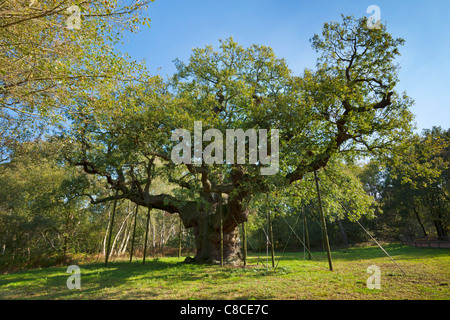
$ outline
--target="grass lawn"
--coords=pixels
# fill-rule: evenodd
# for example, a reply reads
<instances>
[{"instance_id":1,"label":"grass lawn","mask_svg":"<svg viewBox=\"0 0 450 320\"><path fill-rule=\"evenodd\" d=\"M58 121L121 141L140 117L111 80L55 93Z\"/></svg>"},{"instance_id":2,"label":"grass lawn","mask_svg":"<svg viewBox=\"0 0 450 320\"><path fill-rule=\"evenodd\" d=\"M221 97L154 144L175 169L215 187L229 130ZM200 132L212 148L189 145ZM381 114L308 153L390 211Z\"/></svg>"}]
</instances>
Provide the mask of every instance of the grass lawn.
<instances>
[{"instance_id":1,"label":"grass lawn","mask_svg":"<svg viewBox=\"0 0 450 320\"><path fill-rule=\"evenodd\" d=\"M81 290L69 290L65 284L69 276L66 272L67 267L54 267L0 275L0 299L171 299L274 299L278 300L369 299L450 300L450 249L415 248L397 244L385 245L386 250L407 273L406 275L377 247L363 247L332 251L334 271L330 272L325 254L321 252L313 252L313 260L303 260L303 252L287 253L279 260L281 253L275 258L279 263L276 269L263 267L262 263L266 263L266 256L250 255L248 268L226 267L186 264L180 259L171 257L147 260L145 266L139 259L131 264L127 261L112 261L106 269L103 262L80 263L81 273ZM381 289L368 289L366 281L370 275L366 269L371 265L377 265L381 271Z\"/></svg>"}]
</instances>

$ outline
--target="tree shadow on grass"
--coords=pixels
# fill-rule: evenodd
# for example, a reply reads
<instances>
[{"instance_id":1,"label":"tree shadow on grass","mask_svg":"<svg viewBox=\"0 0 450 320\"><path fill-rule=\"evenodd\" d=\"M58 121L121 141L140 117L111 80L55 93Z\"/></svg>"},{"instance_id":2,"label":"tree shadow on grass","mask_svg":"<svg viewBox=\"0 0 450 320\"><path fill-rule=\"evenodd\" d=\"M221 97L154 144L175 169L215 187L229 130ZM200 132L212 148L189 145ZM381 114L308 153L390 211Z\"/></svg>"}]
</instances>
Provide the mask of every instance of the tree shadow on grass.
<instances>
[{"instance_id":1,"label":"tree shadow on grass","mask_svg":"<svg viewBox=\"0 0 450 320\"><path fill-rule=\"evenodd\" d=\"M144 264L136 262L131 263L127 262L110 262L107 268L103 263L96 263L80 264L81 278L81 290L76 289L70 290L67 286L67 281L72 274L67 273L67 267L38 269L19 273L13 273L6 275L0 276L0 298L5 299L48 299L87 298L93 295L102 298L113 298L107 292L103 292L104 289L126 286L130 282L130 288L138 289L139 285L133 284L133 282L144 280L156 281L161 280L168 280L171 276L172 271L176 271L176 276L184 281L194 281L202 276L194 274L190 267L186 268L182 262L178 263L168 262L157 260L155 261L149 261ZM146 294L151 297L151 292Z\"/></svg>"},{"instance_id":2,"label":"tree shadow on grass","mask_svg":"<svg viewBox=\"0 0 450 320\"><path fill-rule=\"evenodd\" d=\"M149 261L144 265L139 261L131 263L123 261L110 262L106 268L103 263L94 263L80 264L81 276L81 290L75 289L70 290L67 286L67 281L72 274L66 273L67 267L59 267L31 270L24 273L18 273L0 276L0 299L42 299L46 300L61 299L157 299L159 294L163 294L173 290L181 290L186 294L193 285L193 282L197 282L201 285L212 285L217 281L221 282L238 281L243 277L250 278L256 278L278 274L269 268L258 267L251 269L247 269L228 267L221 268L216 265L202 265L153 259Z\"/></svg>"},{"instance_id":3,"label":"tree shadow on grass","mask_svg":"<svg viewBox=\"0 0 450 320\"><path fill-rule=\"evenodd\" d=\"M276 276L291 271L282 269L284 260L293 263L297 261L309 264L308 260L304 261L302 252L279 254L275 260L281 262L277 271L259 266L250 269L191 264L164 259L149 260L144 266L141 261L135 261L131 264L127 261L113 261L106 267L100 262L94 263L80 264L81 274L81 290L68 290L66 283L71 274L66 273L67 267L55 267L8 274L0 276L0 299L149 299L158 299L159 295L171 290L188 290L195 281L212 285L223 282L238 281L244 277L253 279L268 276ZM450 257L450 249L422 248L411 247L399 244L384 245L384 249L396 260L417 259L431 257ZM386 257L385 253L378 246L372 246L333 251L332 256L335 261L354 261ZM314 259L309 262L319 262L326 261L326 254L322 252L313 252Z\"/></svg>"},{"instance_id":4,"label":"tree shadow on grass","mask_svg":"<svg viewBox=\"0 0 450 320\"><path fill-rule=\"evenodd\" d=\"M426 258L434 258L450 256L450 249L434 248L421 248L413 247L401 244L388 244L382 246L389 255L394 259L407 260ZM356 247L337 251L333 254L337 258L346 261L369 259L387 257L386 253L378 246L373 246L369 247Z\"/></svg>"},{"instance_id":5,"label":"tree shadow on grass","mask_svg":"<svg viewBox=\"0 0 450 320\"><path fill-rule=\"evenodd\" d=\"M450 257L450 250L443 248L420 248L399 244L388 244L382 246L389 255L395 259L407 260L411 259L447 257ZM332 250L331 255L333 260L348 261L366 260L387 257L386 253L378 246L374 245L375 246L363 247L353 247L345 249L336 250ZM303 260L303 253L297 252L290 252L283 254L281 260ZM326 261L327 259L326 253L322 251L312 251L313 259L309 261Z\"/></svg>"}]
</instances>

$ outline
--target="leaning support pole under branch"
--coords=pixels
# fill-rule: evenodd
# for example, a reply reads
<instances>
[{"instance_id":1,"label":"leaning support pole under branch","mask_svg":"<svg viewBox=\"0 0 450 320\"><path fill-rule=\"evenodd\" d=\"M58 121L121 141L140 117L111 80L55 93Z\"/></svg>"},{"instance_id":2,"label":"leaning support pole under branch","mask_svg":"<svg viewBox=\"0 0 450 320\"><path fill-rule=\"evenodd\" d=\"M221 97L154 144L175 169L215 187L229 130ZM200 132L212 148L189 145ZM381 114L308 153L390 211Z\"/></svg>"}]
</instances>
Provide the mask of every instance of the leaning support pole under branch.
<instances>
[{"instance_id":1,"label":"leaning support pole under branch","mask_svg":"<svg viewBox=\"0 0 450 320\"><path fill-rule=\"evenodd\" d=\"M304 245L304 249L308 248L307 249L309 258L310 261L311 259L310 244L308 231L306 215L304 206L302 207L303 219L304 235L304 237L307 239L304 239L304 243L306 243L306 248Z\"/></svg>"},{"instance_id":2,"label":"leaning support pole under branch","mask_svg":"<svg viewBox=\"0 0 450 320\"><path fill-rule=\"evenodd\" d=\"M222 206L223 204L222 193L219 193L218 206L219 215L220 223L220 264L222 268L224 265L224 241L223 236L224 238L223 227L223 210Z\"/></svg>"},{"instance_id":3,"label":"leaning support pole under branch","mask_svg":"<svg viewBox=\"0 0 450 320\"><path fill-rule=\"evenodd\" d=\"M182 220L180 216L179 226L179 230L178 247L178 259L182 258L181 257L182 249Z\"/></svg>"},{"instance_id":4,"label":"leaning support pole under branch","mask_svg":"<svg viewBox=\"0 0 450 320\"><path fill-rule=\"evenodd\" d=\"M111 246L112 230L113 232L114 221L117 203L118 197L118 191L117 189L115 196L112 214L110 222L109 233L108 239L107 248L105 259L105 267L107 267L109 257L110 253Z\"/></svg>"},{"instance_id":5,"label":"leaning support pole under branch","mask_svg":"<svg viewBox=\"0 0 450 320\"><path fill-rule=\"evenodd\" d=\"M268 210L268 225L269 239L271 251L271 255L272 267L275 267L274 248L273 233L271 217L271 212L272 211Z\"/></svg>"},{"instance_id":6,"label":"leaning support pole under branch","mask_svg":"<svg viewBox=\"0 0 450 320\"><path fill-rule=\"evenodd\" d=\"M369 232L347 208L338 200L333 196L335 199L340 205L356 222L363 230L378 246L390 259L402 272L405 276L407 274L387 252L381 245Z\"/></svg>"},{"instance_id":7,"label":"leaning support pole under branch","mask_svg":"<svg viewBox=\"0 0 450 320\"><path fill-rule=\"evenodd\" d=\"M137 216L139 208L138 204L137 206L136 204L136 209L134 219L134 224L133 231L132 242L130 254L130 261L129 261L131 264L133 256L134 252L135 237L136 229Z\"/></svg>"},{"instance_id":8,"label":"leaning support pole under branch","mask_svg":"<svg viewBox=\"0 0 450 320\"><path fill-rule=\"evenodd\" d=\"M354 216L354 215L349 212L349 211L345 209L342 204L340 205L354 218L357 223L369 236L379 247L390 259L402 272L405 276L407 274L387 252L381 245L362 225Z\"/></svg>"},{"instance_id":9,"label":"leaning support pole under branch","mask_svg":"<svg viewBox=\"0 0 450 320\"><path fill-rule=\"evenodd\" d=\"M151 208L148 208L147 218L146 229L144 244L143 260L143 264L145 264L146 254L147 248L148 236L149 230L150 218Z\"/></svg>"},{"instance_id":10,"label":"leaning support pole under branch","mask_svg":"<svg viewBox=\"0 0 450 320\"><path fill-rule=\"evenodd\" d=\"M245 220L242 224L243 243L243 259L244 267L246 267L247 263L247 233L246 228L246 224Z\"/></svg>"},{"instance_id":11,"label":"leaning support pole under branch","mask_svg":"<svg viewBox=\"0 0 450 320\"><path fill-rule=\"evenodd\" d=\"M323 211L321 196L318 179L317 173L318 172L314 171L315 180L317 191L319 206L321 222L322 223L323 237L325 243L329 265L330 272L331 271L333 271L332 261L331 257L331 253L328 236L327 231L326 223Z\"/></svg>"}]
</instances>

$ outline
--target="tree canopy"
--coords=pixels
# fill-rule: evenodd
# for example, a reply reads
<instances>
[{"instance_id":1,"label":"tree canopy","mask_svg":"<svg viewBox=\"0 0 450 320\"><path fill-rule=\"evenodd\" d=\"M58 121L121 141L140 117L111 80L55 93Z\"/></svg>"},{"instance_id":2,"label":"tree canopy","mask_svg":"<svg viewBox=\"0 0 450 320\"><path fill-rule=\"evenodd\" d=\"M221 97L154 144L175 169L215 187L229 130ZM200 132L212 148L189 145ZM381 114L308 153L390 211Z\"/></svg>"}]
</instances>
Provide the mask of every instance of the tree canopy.
<instances>
[{"instance_id":1,"label":"tree canopy","mask_svg":"<svg viewBox=\"0 0 450 320\"><path fill-rule=\"evenodd\" d=\"M6 187L0 194L0 217L8 229L3 239L3 246L20 255L30 254L17 248L45 243L58 252L83 247L83 241L68 240L81 235L105 246L106 234L99 234L98 226L108 220L112 223L111 203L117 204L121 224L112 243L123 253L130 237L132 212L147 237L150 223L161 226L160 243L168 242L166 233L173 233L176 214L195 237L196 261L217 262L222 254L231 263L239 257L239 224L261 218L260 211L275 221L310 216L317 208L315 175L319 176L326 220L337 224L346 241L345 231L354 220L378 218L370 224L378 231L384 223L407 234L399 221L416 222L425 236L435 231L439 237L446 237L448 228L448 132L436 127L419 135L413 133L412 99L404 92L397 92L400 66L398 60L404 39L392 37L385 25L370 29L365 18L343 16L340 22L325 23L321 33L311 36L311 45L318 57L315 67L294 75L285 59L276 56L272 48L258 43L245 48L231 37L219 40L219 44L193 49L190 59L174 61L177 71L168 79L150 75L143 64L116 50L115 45L121 42L125 31L137 32L141 24L148 25L149 19L143 14L151 1L96 1L78 2L35 0L30 2L9 0L0 5L0 66L0 180ZM140 207L148 209L147 218L138 216ZM152 208L164 214L150 218ZM153 243L157 233L152 230Z\"/></svg>"},{"instance_id":2,"label":"tree canopy","mask_svg":"<svg viewBox=\"0 0 450 320\"><path fill-rule=\"evenodd\" d=\"M103 91L123 83L138 81L147 76L144 67L141 63L134 62L125 54L117 51L113 46L123 40L124 31L137 32L140 24L149 24L149 19L144 13L151 0L139 1L131 0L126 2L114 0L105 1L91 0L86 1L20 0L5 0L0 6L0 133L1 140L0 160L8 160L8 147L18 141L26 141L46 132L51 132L61 127L67 119L66 114L79 99L94 99Z\"/></svg>"},{"instance_id":3,"label":"tree canopy","mask_svg":"<svg viewBox=\"0 0 450 320\"><path fill-rule=\"evenodd\" d=\"M140 205L180 214L185 227L199 228L199 220L207 216L213 229L218 222L218 195L225 194L227 211L225 218L225 227L231 231L248 217L247 203L254 195L282 189L337 160L351 162L366 156L386 157L393 152L400 141L410 133L412 116L409 109L412 102L407 96L396 92L398 66L396 60L403 40L393 38L382 25L380 29L368 29L366 20L343 16L342 22L325 24L321 35L315 35L311 40L313 49L320 52L316 70L305 70L301 76L293 75L284 59L277 58L271 48L261 45L244 48L231 39L221 40L219 48L209 47L194 49L188 62L176 61L177 72L167 83L158 77L148 78L147 82L102 92L102 98L95 101L81 100L75 107L74 125L66 138L68 152L65 156L70 162L83 168L86 173L100 176L114 189L119 191L119 197L128 199ZM171 138L175 129L183 129L194 133L194 122L201 122L202 130L216 129L223 133L228 129L279 130L279 173L263 177L260 170L264 163L187 163L175 165L171 159L171 151L175 145ZM170 194L151 192L155 175L160 175L175 187ZM112 196L101 199L90 198L95 203L113 200ZM201 150L208 145L205 137Z\"/></svg>"}]
</instances>

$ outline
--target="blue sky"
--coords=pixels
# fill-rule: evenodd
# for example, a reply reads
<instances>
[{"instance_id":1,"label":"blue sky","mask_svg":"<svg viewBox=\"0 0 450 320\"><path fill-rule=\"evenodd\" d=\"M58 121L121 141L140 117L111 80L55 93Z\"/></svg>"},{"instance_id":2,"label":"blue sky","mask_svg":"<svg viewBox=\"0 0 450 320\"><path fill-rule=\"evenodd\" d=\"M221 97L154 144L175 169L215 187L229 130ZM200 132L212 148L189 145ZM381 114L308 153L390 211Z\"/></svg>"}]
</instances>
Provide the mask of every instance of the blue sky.
<instances>
[{"instance_id":1,"label":"blue sky","mask_svg":"<svg viewBox=\"0 0 450 320\"><path fill-rule=\"evenodd\" d=\"M318 0L314 1L292 0L240 0L215 1L211 0L157 0L148 7L152 26L134 35L127 35L125 44L120 49L128 52L134 60L146 60L147 66L151 72L165 77L170 76L176 71L173 61L177 57L185 62L189 57L192 49L210 44L217 46L219 40L232 36L239 44L246 46L253 44L267 45L273 48L277 56L286 60L294 74L300 75L305 68L314 68L316 56L310 45L309 39L316 33L320 33L324 23L330 21L340 21L341 14L359 17L372 15L366 12L369 5L376 5L380 8L382 21L388 25L388 30L396 37L403 37L407 42L401 49L402 56L398 59L401 65L399 91L405 91L416 101L412 111L416 116L418 130L435 126L440 126L446 129L450 128L450 1L446 0L369 0Z\"/></svg>"}]
</instances>

